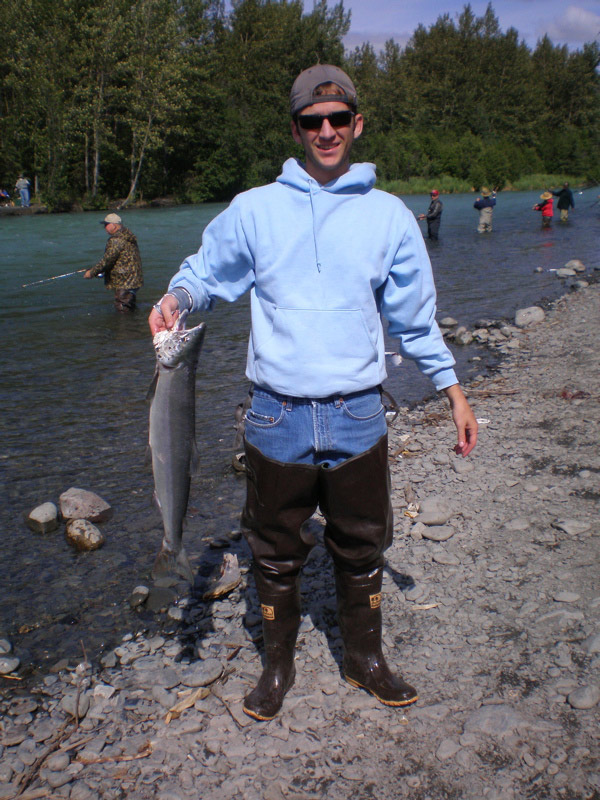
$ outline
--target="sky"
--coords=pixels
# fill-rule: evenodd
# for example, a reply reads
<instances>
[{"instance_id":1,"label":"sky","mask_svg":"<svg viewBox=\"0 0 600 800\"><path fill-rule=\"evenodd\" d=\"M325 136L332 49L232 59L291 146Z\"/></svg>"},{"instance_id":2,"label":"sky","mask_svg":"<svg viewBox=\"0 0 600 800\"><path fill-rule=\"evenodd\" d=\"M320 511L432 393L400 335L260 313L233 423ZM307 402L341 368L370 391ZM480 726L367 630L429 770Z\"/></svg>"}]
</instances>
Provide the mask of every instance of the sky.
<instances>
[{"instance_id":1,"label":"sky","mask_svg":"<svg viewBox=\"0 0 600 800\"><path fill-rule=\"evenodd\" d=\"M547 34L555 45L566 45L572 50L581 48L584 43L600 39L600 0L576 0L572 3L563 0L492 0L492 7L503 31L513 26L531 49L535 48L537 40ZM466 4L466 0L344 0L344 8L352 12L351 28L344 40L346 48L351 50L368 40L377 51L392 37L402 48L420 23L428 28L441 15L447 13L456 21ZM489 0L471 0L470 4L475 16L483 16ZM305 12L311 11L311 0L304 0ZM329 7L335 5L335 0L328 0Z\"/></svg>"}]
</instances>

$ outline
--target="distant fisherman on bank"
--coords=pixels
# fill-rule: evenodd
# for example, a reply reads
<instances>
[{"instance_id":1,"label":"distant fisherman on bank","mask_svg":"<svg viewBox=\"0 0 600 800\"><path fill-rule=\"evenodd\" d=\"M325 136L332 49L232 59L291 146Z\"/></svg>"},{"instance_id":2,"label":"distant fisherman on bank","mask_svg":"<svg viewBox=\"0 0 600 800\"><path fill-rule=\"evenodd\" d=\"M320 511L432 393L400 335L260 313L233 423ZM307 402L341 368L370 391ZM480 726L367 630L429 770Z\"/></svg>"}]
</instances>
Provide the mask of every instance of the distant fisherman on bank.
<instances>
[{"instance_id":1,"label":"distant fisherman on bank","mask_svg":"<svg viewBox=\"0 0 600 800\"><path fill-rule=\"evenodd\" d=\"M474 204L474 208L479 210L479 222L477 230L480 233L492 232L492 220L493 208L496 203L496 196L495 191L491 191L486 187L482 187L481 192L481 197L477 198Z\"/></svg>"},{"instance_id":2,"label":"distant fisherman on bank","mask_svg":"<svg viewBox=\"0 0 600 800\"><path fill-rule=\"evenodd\" d=\"M105 286L115 291L115 309L124 312L134 310L136 305L136 293L143 284L142 265L136 237L130 230L123 226L120 216L114 213L109 213L102 222L109 237L103 258L94 266L84 272L85 279L97 277L103 273Z\"/></svg>"}]
</instances>

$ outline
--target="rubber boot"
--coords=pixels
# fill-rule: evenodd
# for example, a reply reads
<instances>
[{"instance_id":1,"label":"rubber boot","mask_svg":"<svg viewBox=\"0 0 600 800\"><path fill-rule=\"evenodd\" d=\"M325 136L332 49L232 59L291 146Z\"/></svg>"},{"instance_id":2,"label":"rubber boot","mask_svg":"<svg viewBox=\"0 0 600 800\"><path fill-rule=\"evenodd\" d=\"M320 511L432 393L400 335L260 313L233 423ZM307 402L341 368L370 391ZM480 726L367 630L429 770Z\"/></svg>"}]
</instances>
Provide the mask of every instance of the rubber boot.
<instances>
[{"instance_id":1,"label":"rubber boot","mask_svg":"<svg viewBox=\"0 0 600 800\"><path fill-rule=\"evenodd\" d=\"M387 435L384 435L372 448L332 468L322 469L319 476L320 485L319 506L326 520L324 535L325 545L337 568L353 573L364 572L383 563L383 552L391 545L393 536L393 516L390 498L390 479L388 461Z\"/></svg>"},{"instance_id":2,"label":"rubber boot","mask_svg":"<svg viewBox=\"0 0 600 800\"><path fill-rule=\"evenodd\" d=\"M262 609L265 652L265 666L256 688L245 698L243 711L257 720L270 720L279 712L285 695L293 684L295 676L294 651L300 620L299 572L314 543L313 537L303 529L303 523L316 511L319 468L311 465L288 464L265 457L258 449L246 443L247 498L242 518L244 533L253 554L255 582Z\"/></svg>"},{"instance_id":3,"label":"rubber boot","mask_svg":"<svg viewBox=\"0 0 600 800\"><path fill-rule=\"evenodd\" d=\"M272 582L264 581L259 571L255 571L255 578L261 604L265 662L264 669L256 687L246 696L243 707L244 712L257 720L264 721L273 719L281 708L285 695L292 686L295 678L294 650L301 618L301 608L298 579L280 584L274 594Z\"/></svg>"},{"instance_id":4,"label":"rubber boot","mask_svg":"<svg viewBox=\"0 0 600 800\"><path fill-rule=\"evenodd\" d=\"M417 691L400 677L392 674L383 656L381 642L382 631L381 594L383 567L377 566L368 573L356 574L335 570L338 611L338 620L345 648L342 670L344 678L353 686L365 689L386 706L408 706L418 699Z\"/></svg>"}]
</instances>

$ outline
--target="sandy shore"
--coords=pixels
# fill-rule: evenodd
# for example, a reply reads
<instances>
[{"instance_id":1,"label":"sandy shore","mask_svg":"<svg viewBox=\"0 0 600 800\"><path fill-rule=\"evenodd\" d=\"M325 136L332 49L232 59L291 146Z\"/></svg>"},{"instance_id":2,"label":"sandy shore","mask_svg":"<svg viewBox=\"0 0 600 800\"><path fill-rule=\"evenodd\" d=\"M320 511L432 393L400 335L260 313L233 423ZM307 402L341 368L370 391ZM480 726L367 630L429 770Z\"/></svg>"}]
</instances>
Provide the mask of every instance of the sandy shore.
<instances>
[{"instance_id":1,"label":"sandy shore","mask_svg":"<svg viewBox=\"0 0 600 800\"><path fill-rule=\"evenodd\" d=\"M277 720L256 724L241 711L241 700L260 672L257 599L246 579L225 599L208 604L188 597L167 609L172 631L157 637L129 636L99 663L74 665L52 673L32 693L9 696L5 687L0 726L0 798L113 798L173 800L212 796L251 800L447 798L499 800L541 799L580 800L600 797L598 732L600 719L600 586L598 579L600 468L600 355L597 343L600 315L600 286L594 285L558 300L542 322L519 334L519 342L495 375L473 382L468 394L481 424L479 445L469 460L457 460L452 451L454 432L444 400L435 400L399 417L389 439L397 533L390 549L384 591L385 649L389 662L419 689L420 702L404 712L388 708L340 679L341 642L336 624L330 565L321 544L314 547L303 575L304 618L297 652L297 679ZM231 545L246 573L249 555L242 541ZM190 707L167 714L180 702Z\"/></svg>"}]
</instances>

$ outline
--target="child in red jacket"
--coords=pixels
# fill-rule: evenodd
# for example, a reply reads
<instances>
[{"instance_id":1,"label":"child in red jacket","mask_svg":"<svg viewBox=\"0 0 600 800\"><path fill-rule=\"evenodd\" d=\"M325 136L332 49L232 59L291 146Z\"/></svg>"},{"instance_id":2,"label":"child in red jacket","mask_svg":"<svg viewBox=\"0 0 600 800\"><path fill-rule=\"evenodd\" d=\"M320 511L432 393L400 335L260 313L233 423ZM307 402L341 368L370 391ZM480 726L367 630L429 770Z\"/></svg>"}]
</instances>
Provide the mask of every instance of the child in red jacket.
<instances>
[{"instance_id":1,"label":"child in red jacket","mask_svg":"<svg viewBox=\"0 0 600 800\"><path fill-rule=\"evenodd\" d=\"M533 210L541 211L542 215L542 228L550 227L552 223L553 211L553 195L548 191L546 191L540 195L541 202L533 206Z\"/></svg>"}]
</instances>

